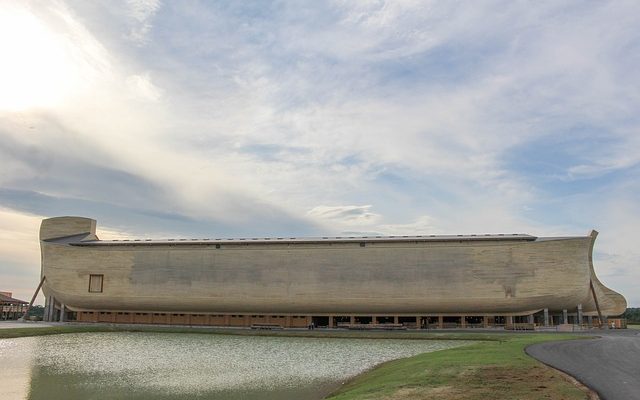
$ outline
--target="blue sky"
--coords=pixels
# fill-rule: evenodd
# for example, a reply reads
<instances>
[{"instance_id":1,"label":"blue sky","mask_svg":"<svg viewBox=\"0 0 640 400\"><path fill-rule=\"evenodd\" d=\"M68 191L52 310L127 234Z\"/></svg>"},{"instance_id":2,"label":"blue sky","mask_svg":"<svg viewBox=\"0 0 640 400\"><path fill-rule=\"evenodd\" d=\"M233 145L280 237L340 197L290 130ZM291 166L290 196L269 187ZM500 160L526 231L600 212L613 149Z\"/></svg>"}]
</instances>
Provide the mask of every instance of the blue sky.
<instances>
[{"instance_id":1,"label":"blue sky","mask_svg":"<svg viewBox=\"0 0 640 400\"><path fill-rule=\"evenodd\" d=\"M640 306L640 254L635 237L640 218L640 40L638 2L561 2L539 3L488 1L463 3L419 1L209 2L140 1L2 2L0 10L0 148L0 288L27 299L37 284L39 269L37 231L40 218L61 215L82 215L98 219L102 237L209 237L367 233L528 233L540 236L587 234L593 227L601 232L595 247L595 268L606 285L624 294L632 306Z\"/></svg>"}]
</instances>

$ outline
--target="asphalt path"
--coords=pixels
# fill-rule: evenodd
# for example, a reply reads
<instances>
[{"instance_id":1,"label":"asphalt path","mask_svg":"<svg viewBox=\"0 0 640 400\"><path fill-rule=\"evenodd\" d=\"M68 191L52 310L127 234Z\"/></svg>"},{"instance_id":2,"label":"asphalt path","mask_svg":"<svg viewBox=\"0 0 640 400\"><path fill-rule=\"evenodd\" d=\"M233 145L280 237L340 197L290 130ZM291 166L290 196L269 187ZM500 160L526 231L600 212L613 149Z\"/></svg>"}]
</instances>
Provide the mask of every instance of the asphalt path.
<instances>
[{"instance_id":1,"label":"asphalt path","mask_svg":"<svg viewBox=\"0 0 640 400\"><path fill-rule=\"evenodd\" d=\"M640 331L634 330L603 332L600 338L594 339L574 340L543 343L529 346L526 350L527 354L541 361L574 377L587 386L598 393L601 399L608 400L640 400Z\"/></svg>"}]
</instances>

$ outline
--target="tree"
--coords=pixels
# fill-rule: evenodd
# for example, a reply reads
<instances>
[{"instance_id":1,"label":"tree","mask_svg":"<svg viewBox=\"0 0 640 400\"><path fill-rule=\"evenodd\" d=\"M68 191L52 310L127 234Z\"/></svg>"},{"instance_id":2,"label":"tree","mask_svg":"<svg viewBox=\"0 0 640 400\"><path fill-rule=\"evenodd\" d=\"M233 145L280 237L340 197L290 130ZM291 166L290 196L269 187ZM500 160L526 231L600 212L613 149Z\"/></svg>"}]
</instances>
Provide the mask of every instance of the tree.
<instances>
[{"instance_id":1,"label":"tree","mask_svg":"<svg viewBox=\"0 0 640 400\"><path fill-rule=\"evenodd\" d=\"M28 313L27 318L32 316L36 316L40 318L43 318L44 314L44 306L37 305L33 305L35 306L32 306Z\"/></svg>"},{"instance_id":2,"label":"tree","mask_svg":"<svg viewBox=\"0 0 640 400\"><path fill-rule=\"evenodd\" d=\"M628 322L640 323L640 308L628 308L625 312L622 316L622 317L627 319L627 323Z\"/></svg>"}]
</instances>

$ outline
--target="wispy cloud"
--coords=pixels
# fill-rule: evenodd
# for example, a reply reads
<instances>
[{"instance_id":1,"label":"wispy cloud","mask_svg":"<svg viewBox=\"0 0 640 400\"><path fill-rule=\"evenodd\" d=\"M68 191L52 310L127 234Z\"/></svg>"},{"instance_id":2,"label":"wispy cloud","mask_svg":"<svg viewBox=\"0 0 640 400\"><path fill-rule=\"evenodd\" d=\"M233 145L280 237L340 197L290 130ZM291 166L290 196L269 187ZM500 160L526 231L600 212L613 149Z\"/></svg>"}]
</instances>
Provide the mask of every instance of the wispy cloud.
<instances>
[{"instance_id":1,"label":"wispy cloud","mask_svg":"<svg viewBox=\"0 0 640 400\"><path fill-rule=\"evenodd\" d=\"M372 206L368 205L356 206L357 205L334 206L329 206L319 205L308 211L309 216L330 222L353 226L356 225L373 225L381 216L371 211Z\"/></svg>"},{"instance_id":2,"label":"wispy cloud","mask_svg":"<svg viewBox=\"0 0 640 400\"><path fill-rule=\"evenodd\" d=\"M131 40L138 45L144 45L148 40L148 35L152 27L152 20L154 16L158 11L161 5L159 0L126 0L125 5L125 14L128 18L129 30L127 38Z\"/></svg>"}]
</instances>

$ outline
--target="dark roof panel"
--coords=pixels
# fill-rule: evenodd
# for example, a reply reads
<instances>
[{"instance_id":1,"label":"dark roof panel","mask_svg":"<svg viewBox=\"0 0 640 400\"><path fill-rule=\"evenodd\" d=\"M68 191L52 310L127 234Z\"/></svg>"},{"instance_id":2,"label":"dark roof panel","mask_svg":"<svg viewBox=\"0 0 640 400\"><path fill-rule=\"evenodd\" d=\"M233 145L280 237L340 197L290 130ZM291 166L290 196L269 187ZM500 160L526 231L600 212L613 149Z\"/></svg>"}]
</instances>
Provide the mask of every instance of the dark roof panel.
<instances>
[{"instance_id":1,"label":"dark roof panel","mask_svg":"<svg viewBox=\"0 0 640 400\"><path fill-rule=\"evenodd\" d=\"M15 304L28 304L28 302L10 297L0 294L0 302Z\"/></svg>"},{"instance_id":2,"label":"dark roof panel","mask_svg":"<svg viewBox=\"0 0 640 400\"><path fill-rule=\"evenodd\" d=\"M224 243L224 244L253 243L265 244L274 243L338 243L361 242L373 243L378 242L445 242L468 241L536 241L537 237L525 234L487 234L477 235L417 235L413 236L407 235L399 236L333 237L314 237L286 238L282 237L268 238L234 238L212 239L195 239L135 240L104 240L64 242L76 246L115 246L134 245L138 246L161 245L208 245Z\"/></svg>"}]
</instances>

